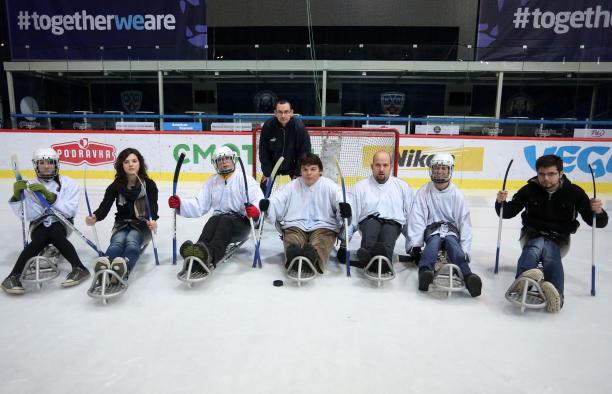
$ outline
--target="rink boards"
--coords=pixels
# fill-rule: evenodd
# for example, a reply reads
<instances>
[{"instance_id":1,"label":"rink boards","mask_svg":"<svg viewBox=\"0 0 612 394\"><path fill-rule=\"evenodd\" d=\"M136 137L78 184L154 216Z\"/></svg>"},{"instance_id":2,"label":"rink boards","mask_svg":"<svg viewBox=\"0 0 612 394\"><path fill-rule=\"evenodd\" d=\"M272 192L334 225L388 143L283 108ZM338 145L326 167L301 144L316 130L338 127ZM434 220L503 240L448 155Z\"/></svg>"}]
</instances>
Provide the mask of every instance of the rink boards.
<instances>
[{"instance_id":1,"label":"rink boards","mask_svg":"<svg viewBox=\"0 0 612 394\"><path fill-rule=\"evenodd\" d=\"M10 156L16 153L27 177L33 176L30 160L32 152L38 147L52 147L60 154L61 170L64 175L81 178L85 167L89 178L110 178L114 177L113 163L120 151L128 147L134 147L141 151L146 160L150 175L157 180L172 180L176 160L181 153L186 153L186 158L181 175L181 181L203 181L214 171L209 159L218 145L226 145L238 152L248 169L252 163L252 134L248 132L220 132L88 131L0 130L5 159L0 161L0 177L12 179ZM543 154L557 154L564 160L566 175L574 182L582 185L588 193L592 191L591 175L588 165L592 165L599 192L612 192L612 139L574 139L498 137L428 136L405 135L400 137L398 176L406 180L414 187L418 187L429 179L427 166L432 155L438 152L448 152L454 155L456 162L453 180L459 187L471 189L499 189L509 160L514 161L509 173L507 189L518 188L529 178L535 175L535 160ZM368 167L370 163L365 162L363 152L355 152L353 165Z\"/></svg>"}]
</instances>

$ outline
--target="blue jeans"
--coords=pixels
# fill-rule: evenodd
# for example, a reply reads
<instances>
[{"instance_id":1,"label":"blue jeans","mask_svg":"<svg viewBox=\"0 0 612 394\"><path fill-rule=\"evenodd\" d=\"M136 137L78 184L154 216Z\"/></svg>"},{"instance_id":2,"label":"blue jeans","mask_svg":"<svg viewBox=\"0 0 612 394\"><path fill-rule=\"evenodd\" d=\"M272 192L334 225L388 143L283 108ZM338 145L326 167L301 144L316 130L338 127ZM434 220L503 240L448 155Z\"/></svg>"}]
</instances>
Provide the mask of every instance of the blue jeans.
<instances>
[{"instance_id":1,"label":"blue jeans","mask_svg":"<svg viewBox=\"0 0 612 394\"><path fill-rule=\"evenodd\" d=\"M110 261L117 257L124 257L127 261L128 271L130 272L135 265L140 255L140 248L144 240L144 235L139 231L129 227L126 227L114 233L111 238L109 247L106 252L106 254Z\"/></svg>"},{"instance_id":2,"label":"blue jeans","mask_svg":"<svg viewBox=\"0 0 612 394\"><path fill-rule=\"evenodd\" d=\"M438 252L444 245L449 261L453 264L457 265L461 271L464 277L472 273L466 260L465 255L462 249L459 240L453 235L448 235L444 238L441 238L439 234L434 234L426 240L425 248L423 250L419 264L419 268L424 267L433 270L437 260Z\"/></svg>"},{"instance_id":3,"label":"blue jeans","mask_svg":"<svg viewBox=\"0 0 612 394\"><path fill-rule=\"evenodd\" d=\"M537 267L540 260L542 263L545 280L551 282L557 289L561 295L563 295L564 285L564 273L559 245L553 241L547 239L543 237L538 237L528 240L525 244L517 264L516 277L519 277L523 272Z\"/></svg>"}]
</instances>

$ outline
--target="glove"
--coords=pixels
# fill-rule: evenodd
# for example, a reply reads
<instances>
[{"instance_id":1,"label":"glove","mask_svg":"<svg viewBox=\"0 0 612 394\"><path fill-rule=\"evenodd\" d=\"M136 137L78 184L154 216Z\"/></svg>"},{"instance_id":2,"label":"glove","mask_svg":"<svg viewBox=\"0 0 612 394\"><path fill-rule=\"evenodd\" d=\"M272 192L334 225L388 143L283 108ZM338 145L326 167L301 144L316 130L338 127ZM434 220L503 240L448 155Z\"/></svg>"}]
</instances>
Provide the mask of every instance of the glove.
<instances>
[{"instance_id":1,"label":"glove","mask_svg":"<svg viewBox=\"0 0 612 394\"><path fill-rule=\"evenodd\" d=\"M19 180L14 183L13 188L14 193L13 195L13 199L16 200L20 200L20 193L27 188L27 181L23 180Z\"/></svg>"},{"instance_id":2,"label":"glove","mask_svg":"<svg viewBox=\"0 0 612 394\"><path fill-rule=\"evenodd\" d=\"M342 247L339 248L337 252L337 260L341 263L345 263L346 261L347 252L346 248L342 246Z\"/></svg>"},{"instance_id":3,"label":"glove","mask_svg":"<svg viewBox=\"0 0 612 394\"><path fill-rule=\"evenodd\" d=\"M175 195L173 195L169 197L168 202L169 207L175 209L180 209L180 200L179 196Z\"/></svg>"},{"instance_id":4,"label":"glove","mask_svg":"<svg viewBox=\"0 0 612 394\"><path fill-rule=\"evenodd\" d=\"M348 203L340 202L339 205L340 214L342 218L346 219L351 217L352 215L351 207Z\"/></svg>"},{"instance_id":5,"label":"glove","mask_svg":"<svg viewBox=\"0 0 612 394\"><path fill-rule=\"evenodd\" d=\"M261 199L259 203L259 208L261 212L267 212L268 209L270 204L270 200L268 199Z\"/></svg>"},{"instance_id":6,"label":"glove","mask_svg":"<svg viewBox=\"0 0 612 394\"><path fill-rule=\"evenodd\" d=\"M257 220L259 217L260 213L258 209L253 205L249 203L245 203L245 209L247 218L251 218Z\"/></svg>"},{"instance_id":7,"label":"glove","mask_svg":"<svg viewBox=\"0 0 612 394\"><path fill-rule=\"evenodd\" d=\"M407 256L409 261L413 261L417 266L419 262L421 257L421 251L422 251L421 247L416 246L412 246L408 252Z\"/></svg>"},{"instance_id":8,"label":"glove","mask_svg":"<svg viewBox=\"0 0 612 394\"><path fill-rule=\"evenodd\" d=\"M32 183L34 184L30 184L28 188L33 192L40 192L50 204L54 203L57 197L55 193L51 192L45 188L45 186L39 183Z\"/></svg>"}]
</instances>

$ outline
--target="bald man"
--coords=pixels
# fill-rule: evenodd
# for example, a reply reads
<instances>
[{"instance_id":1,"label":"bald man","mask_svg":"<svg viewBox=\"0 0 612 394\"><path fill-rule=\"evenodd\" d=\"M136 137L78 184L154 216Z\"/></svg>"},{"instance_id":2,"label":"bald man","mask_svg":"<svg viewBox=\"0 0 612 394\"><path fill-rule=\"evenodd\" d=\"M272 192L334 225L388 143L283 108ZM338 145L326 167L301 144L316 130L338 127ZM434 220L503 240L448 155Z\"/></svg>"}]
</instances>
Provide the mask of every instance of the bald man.
<instances>
[{"instance_id":1,"label":"bald man","mask_svg":"<svg viewBox=\"0 0 612 394\"><path fill-rule=\"evenodd\" d=\"M356 183L348 194L349 202L353 210L352 221L349 226L349 239L355 231L360 231L362 238L360 247L357 252L359 262L354 262L350 264L363 269L372 257L382 255L391 260L396 241L402 231L406 234L405 230L412 206L413 196L412 190L407 183L391 175L392 163L392 158L389 152L382 150L374 154L371 165L372 175ZM338 252L338 260L344 261L346 249L342 246Z\"/></svg>"}]
</instances>

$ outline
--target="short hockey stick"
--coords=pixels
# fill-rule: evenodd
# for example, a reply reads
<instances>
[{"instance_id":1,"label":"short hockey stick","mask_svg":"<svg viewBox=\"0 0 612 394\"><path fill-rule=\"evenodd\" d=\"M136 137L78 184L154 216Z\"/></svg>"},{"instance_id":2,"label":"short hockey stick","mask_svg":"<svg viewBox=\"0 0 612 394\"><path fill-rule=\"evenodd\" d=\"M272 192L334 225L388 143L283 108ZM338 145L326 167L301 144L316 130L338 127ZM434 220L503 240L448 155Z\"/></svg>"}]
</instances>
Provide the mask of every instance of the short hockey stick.
<instances>
[{"instance_id":1,"label":"short hockey stick","mask_svg":"<svg viewBox=\"0 0 612 394\"><path fill-rule=\"evenodd\" d=\"M250 201L248 187L246 172L242 161L240 157L237 158L237 159L240 165L243 177L246 198L245 207ZM253 239L254 243L257 243L257 239L253 219L249 217L249 220L252 232Z\"/></svg>"},{"instance_id":2,"label":"short hockey stick","mask_svg":"<svg viewBox=\"0 0 612 394\"><path fill-rule=\"evenodd\" d=\"M44 208L48 210L63 224L74 232L81 237L81 239L95 251L97 252L99 256L104 256L104 253L90 240L69 220L59 211L52 206L40 192L33 192L29 191L37 197L40 203Z\"/></svg>"},{"instance_id":3,"label":"short hockey stick","mask_svg":"<svg viewBox=\"0 0 612 394\"><path fill-rule=\"evenodd\" d=\"M265 212L262 212L261 215L259 233L256 244L255 249L252 268L256 268L257 267L262 268L262 264L259 250L261 241L264 224ZM271 193L272 187L277 173L281 165L285 158L281 156L277 161L272 171L268 180L264 197L268 199Z\"/></svg>"},{"instance_id":4,"label":"short hockey stick","mask_svg":"<svg viewBox=\"0 0 612 394\"><path fill-rule=\"evenodd\" d=\"M350 252L348 247L349 243L348 232L348 219L344 218L345 235L346 249L346 271L347 277L351 277L350 268ZM338 170L341 181L342 192L343 196L343 202L345 203L347 202L346 195L346 191L345 180L337 158L335 160L336 166Z\"/></svg>"},{"instance_id":5,"label":"short hockey stick","mask_svg":"<svg viewBox=\"0 0 612 394\"><path fill-rule=\"evenodd\" d=\"M596 294L595 281L596 277L595 254L595 246L596 224L596 214L597 213L593 212L592 231L592 247L591 270L591 296L595 296ZM592 178L593 186L594 199L596 199L596 186L594 174L591 164L587 164L591 173Z\"/></svg>"},{"instance_id":6,"label":"short hockey stick","mask_svg":"<svg viewBox=\"0 0 612 394\"><path fill-rule=\"evenodd\" d=\"M145 200L147 212L148 217L149 221L152 221L152 214L151 210L150 203L146 189L146 185L142 180L140 177L136 176L140 183L145 195ZM153 247L156 265L160 265L158 254L158 252L155 239L155 235L154 231L151 231L151 239Z\"/></svg>"},{"instance_id":7,"label":"short hockey stick","mask_svg":"<svg viewBox=\"0 0 612 394\"><path fill-rule=\"evenodd\" d=\"M176 226L177 220L177 210L173 208L173 238L172 243L173 251L172 264L176 266L177 258L177 241L176 234L177 224ZM185 154L181 153L177 161L173 179L173 195L176 195L177 191L177 185L181 167L185 158Z\"/></svg>"},{"instance_id":8,"label":"short hockey stick","mask_svg":"<svg viewBox=\"0 0 612 394\"><path fill-rule=\"evenodd\" d=\"M26 220L26 211L25 194L22 190L20 193L21 216L22 236L23 240L24 248L28 246L28 240ZM23 180L20 172L18 166L18 162L17 155L15 154L11 156L11 159L13 170L16 180Z\"/></svg>"},{"instance_id":9,"label":"short hockey stick","mask_svg":"<svg viewBox=\"0 0 612 394\"><path fill-rule=\"evenodd\" d=\"M498 232L495 263L494 269L494 273L497 274L499 269L499 265L500 249L502 229L503 216L504 204L506 202L501 202L500 211L499 213ZM513 159L511 159L508 165L504 176L502 188L505 191L508 174L511 166L513 162Z\"/></svg>"},{"instance_id":10,"label":"short hockey stick","mask_svg":"<svg viewBox=\"0 0 612 394\"><path fill-rule=\"evenodd\" d=\"M87 168L84 169L83 179L84 193L89 216L92 216L92 212L88 195L86 179L86 174ZM95 222L93 226L92 225L92 230L94 237L95 242L98 249L101 249L96 227L95 226Z\"/></svg>"}]
</instances>

